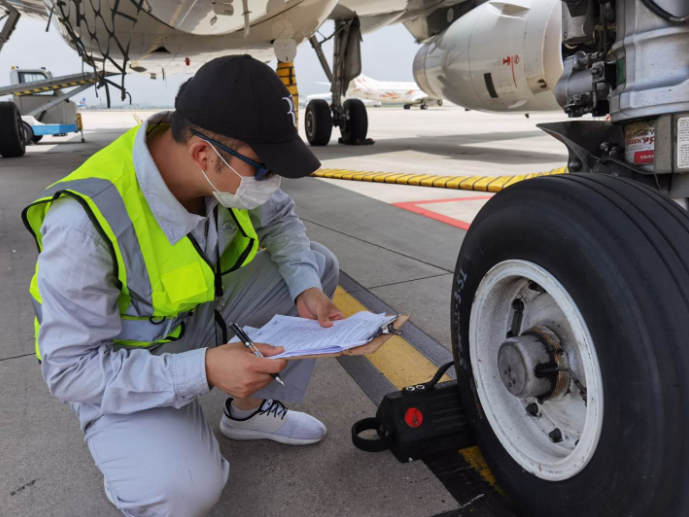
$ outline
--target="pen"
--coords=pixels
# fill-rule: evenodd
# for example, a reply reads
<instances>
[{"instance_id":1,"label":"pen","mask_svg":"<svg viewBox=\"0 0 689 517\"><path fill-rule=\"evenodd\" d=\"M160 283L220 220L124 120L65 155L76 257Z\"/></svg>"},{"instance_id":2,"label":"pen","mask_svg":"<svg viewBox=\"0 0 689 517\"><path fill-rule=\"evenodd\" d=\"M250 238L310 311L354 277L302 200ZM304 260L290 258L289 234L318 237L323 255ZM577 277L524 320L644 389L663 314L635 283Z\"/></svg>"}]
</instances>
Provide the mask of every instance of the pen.
<instances>
[{"instance_id":1,"label":"pen","mask_svg":"<svg viewBox=\"0 0 689 517\"><path fill-rule=\"evenodd\" d=\"M253 354L259 357L264 358L263 354L259 351L251 340L245 332L235 323L230 323L230 327L233 332L241 341L245 346L251 350ZM285 384L278 374L271 374L271 377L284 386Z\"/></svg>"}]
</instances>

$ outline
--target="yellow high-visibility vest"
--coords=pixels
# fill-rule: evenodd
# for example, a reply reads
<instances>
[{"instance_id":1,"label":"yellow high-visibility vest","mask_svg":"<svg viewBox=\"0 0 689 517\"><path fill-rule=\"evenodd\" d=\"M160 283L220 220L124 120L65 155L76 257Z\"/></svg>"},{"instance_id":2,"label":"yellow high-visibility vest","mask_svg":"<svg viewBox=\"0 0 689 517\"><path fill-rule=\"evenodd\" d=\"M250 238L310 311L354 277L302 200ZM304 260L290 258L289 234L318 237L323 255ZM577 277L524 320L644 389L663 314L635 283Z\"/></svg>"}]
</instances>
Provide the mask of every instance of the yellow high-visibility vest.
<instances>
[{"instance_id":1,"label":"yellow high-visibility vest","mask_svg":"<svg viewBox=\"0 0 689 517\"><path fill-rule=\"evenodd\" d=\"M42 249L41 226L52 203L61 196L68 196L79 202L110 249L120 292L118 304L122 322L122 331L114 341L121 346L145 347L178 339L184 332L184 321L198 305L212 301L222 295L222 276L247 264L254 258L258 248L258 237L246 210L229 209L238 231L214 267L191 234L172 245L156 220L137 181L132 154L137 131L140 127L135 127L94 155L70 175L50 186L42 196L22 211L23 222L36 240L39 253ZM29 288L35 312L36 353L39 360L38 335L42 318L42 302L37 283L38 263Z\"/></svg>"}]
</instances>

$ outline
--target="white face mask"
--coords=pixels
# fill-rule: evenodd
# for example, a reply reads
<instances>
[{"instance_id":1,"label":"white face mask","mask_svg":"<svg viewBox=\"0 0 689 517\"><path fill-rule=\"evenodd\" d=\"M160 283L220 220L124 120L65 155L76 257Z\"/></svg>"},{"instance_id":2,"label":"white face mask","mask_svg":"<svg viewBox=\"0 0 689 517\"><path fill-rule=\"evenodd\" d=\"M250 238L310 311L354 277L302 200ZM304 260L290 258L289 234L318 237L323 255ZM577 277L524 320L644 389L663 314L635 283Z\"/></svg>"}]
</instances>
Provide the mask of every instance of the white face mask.
<instances>
[{"instance_id":1,"label":"white face mask","mask_svg":"<svg viewBox=\"0 0 689 517\"><path fill-rule=\"evenodd\" d=\"M206 142L211 146L218 156L227 167L240 177L240 184L235 194L221 191L212 183L204 171L202 170L203 175L214 190L213 194L220 204L228 208L243 209L251 209L256 208L267 202L274 193L279 189L281 182L281 176L275 175L269 179L261 181L257 181L254 177L247 177L240 174L225 160L210 142Z\"/></svg>"}]
</instances>

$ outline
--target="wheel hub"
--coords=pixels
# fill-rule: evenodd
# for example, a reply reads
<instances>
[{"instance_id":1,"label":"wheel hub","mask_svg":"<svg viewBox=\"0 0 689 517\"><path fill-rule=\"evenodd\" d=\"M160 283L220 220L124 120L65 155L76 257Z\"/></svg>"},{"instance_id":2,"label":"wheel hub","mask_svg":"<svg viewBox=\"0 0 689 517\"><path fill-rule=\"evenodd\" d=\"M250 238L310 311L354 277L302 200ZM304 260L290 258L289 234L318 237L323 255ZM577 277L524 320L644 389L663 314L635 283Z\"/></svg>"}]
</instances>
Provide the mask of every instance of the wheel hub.
<instances>
[{"instance_id":1,"label":"wheel hub","mask_svg":"<svg viewBox=\"0 0 689 517\"><path fill-rule=\"evenodd\" d=\"M513 396L521 399L538 398L542 401L557 397L563 393L569 382L569 374L561 369L566 368L566 356L555 334L545 327L536 327L519 336L510 337L500 346L497 359L499 374L504 386Z\"/></svg>"}]
</instances>

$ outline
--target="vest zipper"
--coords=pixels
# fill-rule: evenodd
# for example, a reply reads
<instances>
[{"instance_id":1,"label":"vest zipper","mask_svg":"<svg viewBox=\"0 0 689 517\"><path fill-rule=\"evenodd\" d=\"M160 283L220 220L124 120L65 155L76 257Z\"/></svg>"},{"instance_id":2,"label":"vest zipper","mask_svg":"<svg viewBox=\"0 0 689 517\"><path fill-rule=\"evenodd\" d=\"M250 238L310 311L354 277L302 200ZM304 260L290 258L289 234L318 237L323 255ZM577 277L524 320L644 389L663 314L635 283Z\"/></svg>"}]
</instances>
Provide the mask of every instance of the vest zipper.
<instances>
[{"instance_id":1,"label":"vest zipper","mask_svg":"<svg viewBox=\"0 0 689 517\"><path fill-rule=\"evenodd\" d=\"M223 294L222 285L222 280L219 267L219 263L215 268L212 262L203 251L200 247L198 243L191 233L186 236L190 241L197 252L200 256L207 264L213 272L214 274L215 298L221 298Z\"/></svg>"},{"instance_id":2,"label":"vest zipper","mask_svg":"<svg viewBox=\"0 0 689 517\"><path fill-rule=\"evenodd\" d=\"M233 210L228 208L228 210L236 225L238 230L242 235L250 240L248 245L233 266L229 269L221 273L223 275L228 274L235 271L241 267L244 263L247 257L252 250L254 245L255 239L253 238L249 238L244 229L240 223Z\"/></svg>"}]
</instances>

